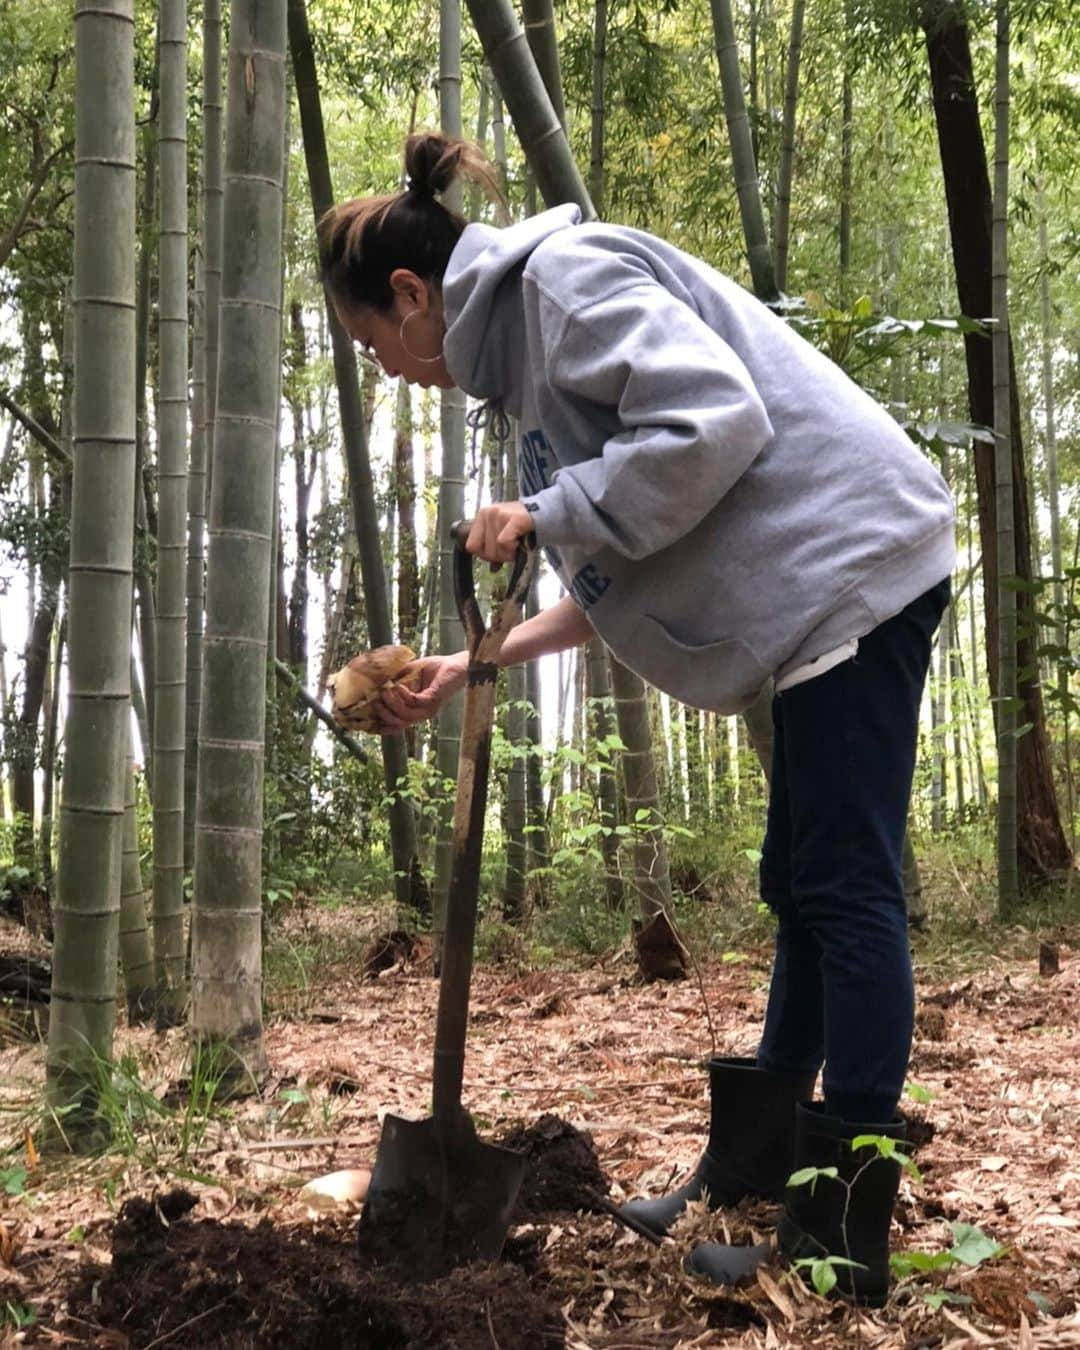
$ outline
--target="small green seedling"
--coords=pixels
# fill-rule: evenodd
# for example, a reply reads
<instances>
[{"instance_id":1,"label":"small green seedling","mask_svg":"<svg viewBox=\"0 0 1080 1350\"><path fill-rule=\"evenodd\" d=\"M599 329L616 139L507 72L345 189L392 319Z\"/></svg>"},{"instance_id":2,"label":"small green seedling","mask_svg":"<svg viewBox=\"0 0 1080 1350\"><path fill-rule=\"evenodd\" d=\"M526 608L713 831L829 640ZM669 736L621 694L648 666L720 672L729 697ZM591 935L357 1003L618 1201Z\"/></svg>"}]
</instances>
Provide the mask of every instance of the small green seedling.
<instances>
[{"instance_id":1,"label":"small green seedling","mask_svg":"<svg viewBox=\"0 0 1080 1350\"><path fill-rule=\"evenodd\" d=\"M924 1294L923 1299L934 1311L938 1311L945 1304L964 1306L971 1304L973 1300L968 1296L956 1294L943 1290Z\"/></svg>"},{"instance_id":2,"label":"small green seedling","mask_svg":"<svg viewBox=\"0 0 1080 1350\"><path fill-rule=\"evenodd\" d=\"M789 1176L787 1183L789 1187L808 1185L813 1195L817 1183L821 1178L837 1181L846 1191L841 1225L847 1257L830 1254L820 1257L800 1258L793 1263L793 1269L808 1269L811 1283L818 1294L824 1297L837 1285L837 1268L853 1268L866 1269L865 1265L851 1259L847 1236L847 1222L852 1193L864 1171L879 1158L894 1159L917 1179L922 1179L909 1155L903 1149L902 1142L888 1136L865 1134L853 1138L850 1146L853 1152L872 1147L876 1155L862 1164L850 1181L841 1178L837 1166L819 1167L810 1166L798 1169Z\"/></svg>"},{"instance_id":3,"label":"small green seedling","mask_svg":"<svg viewBox=\"0 0 1080 1350\"><path fill-rule=\"evenodd\" d=\"M19 1165L6 1169L0 1169L0 1187L6 1195L14 1197L24 1194L26 1180L29 1174L26 1168Z\"/></svg>"},{"instance_id":4,"label":"small green seedling","mask_svg":"<svg viewBox=\"0 0 1080 1350\"><path fill-rule=\"evenodd\" d=\"M897 1279L948 1271L958 1264L976 1268L985 1261L995 1259L1005 1252L1006 1248L989 1237L976 1226L959 1222L950 1223L954 1245L946 1251L931 1253L918 1250L894 1253L890 1257L890 1266ZM937 1312L945 1304L970 1304L970 1298L946 1290L922 1291L922 1299Z\"/></svg>"},{"instance_id":5,"label":"small green seedling","mask_svg":"<svg viewBox=\"0 0 1080 1350\"><path fill-rule=\"evenodd\" d=\"M788 1177L787 1185L793 1187L808 1185L813 1196L817 1182L821 1178L838 1179L838 1169L834 1167L819 1168L815 1167L805 1167L794 1172Z\"/></svg>"},{"instance_id":6,"label":"small green seedling","mask_svg":"<svg viewBox=\"0 0 1080 1350\"><path fill-rule=\"evenodd\" d=\"M1006 1248L989 1237L976 1226L959 1222L950 1223L954 1244L949 1253L956 1261L973 1268L988 1260L993 1260L1005 1253Z\"/></svg>"},{"instance_id":7,"label":"small green seedling","mask_svg":"<svg viewBox=\"0 0 1080 1350\"><path fill-rule=\"evenodd\" d=\"M838 1277L836 1271L838 1267L866 1269L865 1265L845 1258L829 1255L824 1257L798 1259L792 1264L795 1269L809 1268L812 1286L821 1297L826 1297L837 1284Z\"/></svg>"},{"instance_id":8,"label":"small green seedling","mask_svg":"<svg viewBox=\"0 0 1080 1350\"><path fill-rule=\"evenodd\" d=\"M3 1309L3 1317L0 1325L8 1325L18 1329L24 1329L34 1325L37 1320L37 1312L32 1306L13 1303L6 1300Z\"/></svg>"}]
</instances>

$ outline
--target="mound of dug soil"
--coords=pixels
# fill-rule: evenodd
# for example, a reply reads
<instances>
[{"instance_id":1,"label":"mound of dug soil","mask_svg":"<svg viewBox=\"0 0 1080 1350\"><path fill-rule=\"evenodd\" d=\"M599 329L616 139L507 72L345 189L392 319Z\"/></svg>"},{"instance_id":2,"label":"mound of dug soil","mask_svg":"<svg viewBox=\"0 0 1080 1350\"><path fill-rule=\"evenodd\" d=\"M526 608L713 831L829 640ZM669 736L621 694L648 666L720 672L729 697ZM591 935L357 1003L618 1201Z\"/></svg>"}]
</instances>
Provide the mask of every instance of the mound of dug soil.
<instances>
[{"instance_id":1,"label":"mound of dug soil","mask_svg":"<svg viewBox=\"0 0 1080 1350\"><path fill-rule=\"evenodd\" d=\"M190 1217L196 1200L188 1193L175 1190L152 1201L136 1198L124 1204L113 1232L111 1267L88 1270L68 1301L74 1315L107 1333L119 1333L133 1350L160 1342L209 1350L245 1350L271 1346L302 1350L478 1350L492 1347L563 1347L563 1322L557 1305L537 1294L520 1268L505 1263L465 1268L427 1286L402 1286L389 1272L363 1267L358 1257L353 1223L334 1230L286 1230L264 1220L255 1227Z\"/></svg>"},{"instance_id":2,"label":"mound of dug soil","mask_svg":"<svg viewBox=\"0 0 1080 1350\"><path fill-rule=\"evenodd\" d=\"M528 1160L522 1186L513 1215L514 1223L535 1222L556 1213L583 1211L600 1212L593 1196L607 1197L611 1184L600 1167L591 1136L553 1114L544 1114L532 1126L517 1126L497 1141L502 1147L524 1153Z\"/></svg>"}]
</instances>

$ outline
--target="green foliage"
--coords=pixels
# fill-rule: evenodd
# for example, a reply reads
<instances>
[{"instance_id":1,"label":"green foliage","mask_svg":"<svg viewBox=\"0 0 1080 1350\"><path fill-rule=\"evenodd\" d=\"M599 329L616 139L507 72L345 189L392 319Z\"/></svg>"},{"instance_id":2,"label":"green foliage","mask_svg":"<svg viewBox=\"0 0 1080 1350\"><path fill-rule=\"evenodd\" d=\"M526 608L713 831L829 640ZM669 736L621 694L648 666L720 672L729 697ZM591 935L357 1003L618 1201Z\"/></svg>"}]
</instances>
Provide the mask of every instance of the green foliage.
<instances>
[{"instance_id":1,"label":"green foliage","mask_svg":"<svg viewBox=\"0 0 1080 1350\"><path fill-rule=\"evenodd\" d=\"M38 1314L32 1306L16 1303L6 1300L3 1305L3 1312L0 1325L6 1325L18 1330L26 1329L36 1324Z\"/></svg>"},{"instance_id":2,"label":"green foliage","mask_svg":"<svg viewBox=\"0 0 1080 1350\"><path fill-rule=\"evenodd\" d=\"M901 1279L932 1275L947 1272L960 1264L972 1270L987 1261L995 1260L1005 1253L1006 1248L989 1237L976 1226L960 1222L952 1222L950 1226L954 1242L949 1249L935 1253L913 1250L894 1253L890 1255L890 1266L895 1276ZM929 1292L923 1291L924 1300L937 1310L943 1303L970 1301L950 1291L939 1290Z\"/></svg>"},{"instance_id":3,"label":"green foliage","mask_svg":"<svg viewBox=\"0 0 1080 1350\"><path fill-rule=\"evenodd\" d=\"M798 1169L789 1176L786 1185L794 1187L808 1185L812 1194L814 1193L818 1180L822 1178L838 1179L839 1173L835 1166L822 1168L808 1166L804 1168Z\"/></svg>"},{"instance_id":4,"label":"green foliage","mask_svg":"<svg viewBox=\"0 0 1080 1350\"><path fill-rule=\"evenodd\" d=\"M197 1151L211 1123L226 1110L225 1091L235 1086L237 1065L234 1056L225 1045L197 1042L192 1049L187 1082L172 1086L146 1080L146 1067L131 1049L112 1062L94 1056L90 1062L91 1079L85 1099L92 1102L95 1115L95 1139L99 1151L139 1159L143 1165L159 1168L187 1160ZM86 1109L77 1103L57 1109L46 1107L41 1127L45 1136L68 1146L76 1140L73 1122L81 1127L77 1113ZM19 1166L0 1173L0 1179L10 1178L8 1194L19 1194L28 1174Z\"/></svg>"},{"instance_id":5,"label":"green foliage","mask_svg":"<svg viewBox=\"0 0 1080 1350\"><path fill-rule=\"evenodd\" d=\"M797 1259L793 1264L794 1269L809 1269L812 1286L821 1297L825 1297L835 1288L838 1278L836 1271L841 1268L849 1268L866 1269L863 1264L849 1259L831 1255L823 1257Z\"/></svg>"},{"instance_id":6,"label":"green foliage","mask_svg":"<svg viewBox=\"0 0 1080 1350\"><path fill-rule=\"evenodd\" d=\"M28 1170L24 1167L16 1165L5 1169L0 1169L0 1188L7 1195L12 1197L22 1195L25 1190L25 1184L29 1174Z\"/></svg>"}]
</instances>

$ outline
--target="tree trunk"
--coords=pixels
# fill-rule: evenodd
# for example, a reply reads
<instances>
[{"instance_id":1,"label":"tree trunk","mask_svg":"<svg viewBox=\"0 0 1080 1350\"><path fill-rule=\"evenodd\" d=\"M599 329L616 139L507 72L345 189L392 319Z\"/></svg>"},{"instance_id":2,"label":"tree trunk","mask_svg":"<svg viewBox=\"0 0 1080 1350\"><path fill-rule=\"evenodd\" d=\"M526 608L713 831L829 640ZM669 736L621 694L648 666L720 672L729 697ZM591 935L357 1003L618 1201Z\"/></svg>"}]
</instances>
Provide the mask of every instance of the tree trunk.
<instances>
[{"instance_id":1,"label":"tree trunk","mask_svg":"<svg viewBox=\"0 0 1080 1350\"><path fill-rule=\"evenodd\" d=\"M176 1025L182 1020L186 996L184 914L184 779L186 687L186 638L188 345L186 54L187 0L162 0L159 17L161 102L160 121L161 225L160 229L158 543L155 649L157 686L153 691L153 925L158 1027Z\"/></svg>"},{"instance_id":2,"label":"tree trunk","mask_svg":"<svg viewBox=\"0 0 1080 1350\"><path fill-rule=\"evenodd\" d=\"M592 79L589 192L598 215L603 215L604 180L605 82L607 32L607 0L595 0L594 17L594 37Z\"/></svg>"},{"instance_id":3,"label":"tree trunk","mask_svg":"<svg viewBox=\"0 0 1080 1350\"><path fill-rule=\"evenodd\" d=\"M737 193L754 293L759 298L767 302L776 299L778 294L761 203L756 164L745 103L742 79L730 0L710 0L716 48Z\"/></svg>"},{"instance_id":4,"label":"tree trunk","mask_svg":"<svg viewBox=\"0 0 1080 1350\"><path fill-rule=\"evenodd\" d=\"M955 603L949 605L946 617L949 627L949 716L952 728L954 783L957 820L965 819L966 800L963 755L962 718L958 685L962 677L959 656L959 645L960 639L957 607Z\"/></svg>"},{"instance_id":5,"label":"tree trunk","mask_svg":"<svg viewBox=\"0 0 1080 1350\"><path fill-rule=\"evenodd\" d=\"M604 766L598 774L597 791L599 806L599 821L605 832L601 837L601 850L604 861L606 902L610 910L622 909L625 902L623 882L619 870L619 837L615 832L620 823L618 806L617 757L610 743L613 728L611 679L607 651L601 639L596 636L587 645L585 651L588 693L592 715L592 733L598 749L597 759Z\"/></svg>"},{"instance_id":6,"label":"tree trunk","mask_svg":"<svg viewBox=\"0 0 1080 1350\"><path fill-rule=\"evenodd\" d=\"M68 1142L82 1147L101 1142L98 1084L101 1064L110 1060L115 1019L120 874L129 720L135 417L134 361L135 223L134 0L77 0L75 14L76 123L74 294L76 357L73 502L71 534L68 696L59 854L59 893L53 907L55 930L46 1088L51 1108L66 1111L62 1129Z\"/></svg>"},{"instance_id":7,"label":"tree trunk","mask_svg":"<svg viewBox=\"0 0 1080 1350\"><path fill-rule=\"evenodd\" d=\"M935 0L920 17L926 35L934 108L948 207L952 250L961 311L975 318L987 318L992 311L991 278L991 196L966 23L954 0ZM1022 880L1033 881L1070 865L1071 858L1056 802L1042 700L1031 638L1033 610L1031 594L1019 592L1018 695L1024 701L1019 720L1032 729L1017 740L1017 844ZM999 625L994 448L976 442L974 455L983 560L987 658L992 696L999 697ZM1016 385L1013 379L1010 404L1016 573L1026 581L1032 578L1025 470ZM994 391L992 345L982 333L964 335L971 420L984 426L993 425Z\"/></svg>"},{"instance_id":8,"label":"tree trunk","mask_svg":"<svg viewBox=\"0 0 1080 1350\"><path fill-rule=\"evenodd\" d=\"M37 762L39 720L42 708L51 640L56 621L64 563L61 548L55 544L47 548L40 565L40 583L23 659L23 698L13 737L6 746L11 765L12 806L14 821L13 845L14 861L36 875L34 836L35 802L35 766ZM28 314L26 326L25 375L28 400L35 420L54 440L59 433L48 398L41 355L41 331L35 318ZM64 468L54 465L50 474L46 520L41 523L49 538L54 538L68 490Z\"/></svg>"},{"instance_id":9,"label":"tree trunk","mask_svg":"<svg viewBox=\"0 0 1080 1350\"><path fill-rule=\"evenodd\" d=\"M394 486L398 531L398 570L397 587L398 633L400 641L415 648L418 640L420 597L415 521L416 489L413 461L414 447L411 395L408 383L401 379L398 388L394 449Z\"/></svg>"},{"instance_id":10,"label":"tree trunk","mask_svg":"<svg viewBox=\"0 0 1080 1350\"><path fill-rule=\"evenodd\" d=\"M134 766L130 752L127 761L120 896L119 947L129 1026L145 1023L153 1017L155 1004L155 985L154 962L146 916L146 909L138 847Z\"/></svg>"},{"instance_id":11,"label":"tree trunk","mask_svg":"<svg viewBox=\"0 0 1080 1350\"><path fill-rule=\"evenodd\" d=\"M523 29L515 14L510 0L468 0L470 13L485 54L514 123L518 138L542 194L549 206L564 202L576 202L587 220L595 218L595 212L579 170L570 151L560 118L529 48Z\"/></svg>"},{"instance_id":12,"label":"tree trunk","mask_svg":"<svg viewBox=\"0 0 1080 1350\"><path fill-rule=\"evenodd\" d=\"M529 746L529 753L526 762L526 788L528 831L529 870L537 875L533 885L536 903L543 905L545 891L544 872L550 865L550 852L542 780L542 730L539 661L535 660L526 663L526 701L525 736ZM539 610L535 577L526 601L526 617L533 617Z\"/></svg>"},{"instance_id":13,"label":"tree trunk","mask_svg":"<svg viewBox=\"0 0 1080 1350\"><path fill-rule=\"evenodd\" d=\"M232 1073L259 1081L265 1069L261 1000L261 861L267 638L281 340L282 192L284 151L286 0L233 0L230 19L223 236L228 245L222 261L220 351L211 500L198 779L192 951L192 1029L196 1038L227 1051Z\"/></svg>"},{"instance_id":14,"label":"tree trunk","mask_svg":"<svg viewBox=\"0 0 1080 1350\"><path fill-rule=\"evenodd\" d=\"M287 661L306 681L308 656L307 610L309 594L308 580L309 558L309 505L317 464L317 447L314 441L308 449L304 428L304 406L309 397L298 392L292 400L296 555L292 586L288 604ZM292 340L294 373L302 376L308 365L302 306L297 299L290 306L290 323Z\"/></svg>"},{"instance_id":15,"label":"tree trunk","mask_svg":"<svg viewBox=\"0 0 1080 1350\"><path fill-rule=\"evenodd\" d=\"M1019 876L1017 850L1017 616L1016 593L1007 582L1016 574L1017 555L1014 523L1013 468L1011 438L1012 406L1008 285L1009 100L1009 0L996 0L995 159L992 236L992 300L995 325L992 337L993 401L995 445L995 484L999 627L998 670L998 801L997 824L998 910L1000 920L1009 921L1019 904ZM1027 508L1026 486L1023 501Z\"/></svg>"},{"instance_id":16,"label":"tree trunk","mask_svg":"<svg viewBox=\"0 0 1080 1350\"><path fill-rule=\"evenodd\" d=\"M793 4L785 81L781 150L774 229L775 285L782 294L787 288L791 190L793 180L796 118L805 0L794 0Z\"/></svg>"},{"instance_id":17,"label":"tree trunk","mask_svg":"<svg viewBox=\"0 0 1080 1350\"><path fill-rule=\"evenodd\" d=\"M439 594L439 652L446 655L462 649L464 636L454 597L453 578L454 545L449 533L452 523L465 515L465 395L456 387L440 393L440 425L442 452L438 515ZM439 58L440 62L439 87L440 126L446 136L462 136L461 93L461 21L460 0L440 0ZM453 793L442 800L436 835L433 917L437 953L440 949L453 863ZM441 780L451 782L457 778L463 700L452 699L441 708L437 721L437 767ZM447 206L459 212L463 207L460 184L455 184L446 195Z\"/></svg>"},{"instance_id":18,"label":"tree trunk","mask_svg":"<svg viewBox=\"0 0 1080 1350\"><path fill-rule=\"evenodd\" d=\"M191 445L187 486L186 626L183 835L183 863L185 875L191 875L194 859L194 835L198 748L198 724L202 669L202 645L204 625L206 476L208 436L206 421L206 383L205 278L201 251L196 251L194 265L192 357L191 365L192 417Z\"/></svg>"},{"instance_id":19,"label":"tree trunk","mask_svg":"<svg viewBox=\"0 0 1080 1350\"><path fill-rule=\"evenodd\" d=\"M195 434L190 472L188 599L188 635L185 782L185 871L194 871L195 822L200 745L199 730L203 684L203 645L206 589L205 528L215 450L215 429L217 412L223 221L222 139L222 29L220 0L203 0L203 54L202 295L203 413L201 437Z\"/></svg>"},{"instance_id":20,"label":"tree trunk","mask_svg":"<svg viewBox=\"0 0 1080 1350\"><path fill-rule=\"evenodd\" d=\"M951 625L948 612L943 616L938 635L936 671L932 684L931 713L932 729L931 828L934 833L940 833L944 827L947 802L947 729L946 722L949 704L950 660L949 640Z\"/></svg>"},{"instance_id":21,"label":"tree trunk","mask_svg":"<svg viewBox=\"0 0 1080 1350\"><path fill-rule=\"evenodd\" d=\"M393 641L388 592L380 544L379 523L355 356L351 342L327 296L326 307L340 411L341 433L348 469L352 510L359 552L371 644L382 645ZM291 52L313 211L317 221L333 206L334 200L314 57L304 0L288 0L289 44ZM426 886L418 865L415 820L411 803L396 790L407 774L407 751L404 737L396 734L382 739L384 778L391 794L390 831L395 873L395 891L399 904L425 904Z\"/></svg>"},{"instance_id":22,"label":"tree trunk","mask_svg":"<svg viewBox=\"0 0 1080 1350\"><path fill-rule=\"evenodd\" d=\"M846 1L844 15L841 94L841 164L839 231L839 286L841 307L845 307L850 303L849 282L851 259L853 155L853 23L851 0Z\"/></svg>"},{"instance_id":23,"label":"tree trunk","mask_svg":"<svg viewBox=\"0 0 1080 1350\"><path fill-rule=\"evenodd\" d=\"M528 44L557 118L566 133L566 115L562 89L561 73L552 0L522 0L522 15Z\"/></svg>"},{"instance_id":24,"label":"tree trunk","mask_svg":"<svg viewBox=\"0 0 1080 1350\"><path fill-rule=\"evenodd\" d=\"M66 619L61 611L57 628L53 662L55 691L43 743L41 768L42 778L42 811L40 835L40 874L44 891L51 897L54 889L53 839L54 829L54 808L59 715L59 673L62 667L64 646L66 639Z\"/></svg>"},{"instance_id":25,"label":"tree trunk","mask_svg":"<svg viewBox=\"0 0 1080 1350\"><path fill-rule=\"evenodd\" d=\"M611 657L610 668L618 729L624 748L620 756L626 806L626 820L631 830L633 864L625 876L626 884L637 892L640 919L635 925L638 960L645 975L668 977L685 972L685 953L674 932L671 880L659 803L659 794L652 743L646 687L640 677Z\"/></svg>"},{"instance_id":26,"label":"tree trunk","mask_svg":"<svg viewBox=\"0 0 1080 1350\"><path fill-rule=\"evenodd\" d=\"M1040 264L1041 348L1042 380L1045 426L1045 458L1050 531L1052 590L1055 618L1051 641L1061 649L1059 657L1055 662L1057 693L1065 718L1069 716L1066 700L1068 685L1068 667L1064 605L1063 566L1060 521L1060 494L1058 465L1055 390L1053 363L1054 329L1050 290L1050 259L1046 205L1041 183L1037 191L1038 228Z\"/></svg>"},{"instance_id":27,"label":"tree trunk","mask_svg":"<svg viewBox=\"0 0 1080 1350\"><path fill-rule=\"evenodd\" d=\"M153 693L156 687L156 602L154 582L154 533L147 508L145 468L147 464L150 429L147 394L152 304L157 237L155 226L159 148L158 118L160 112L158 55L155 47L150 115L142 129L143 155L143 190L138 212L138 233L139 247L136 290L135 396L136 400L135 513L135 541L133 559L141 659L146 688L150 697L146 710L149 741L144 745L149 783L152 779L151 747L153 743Z\"/></svg>"}]
</instances>

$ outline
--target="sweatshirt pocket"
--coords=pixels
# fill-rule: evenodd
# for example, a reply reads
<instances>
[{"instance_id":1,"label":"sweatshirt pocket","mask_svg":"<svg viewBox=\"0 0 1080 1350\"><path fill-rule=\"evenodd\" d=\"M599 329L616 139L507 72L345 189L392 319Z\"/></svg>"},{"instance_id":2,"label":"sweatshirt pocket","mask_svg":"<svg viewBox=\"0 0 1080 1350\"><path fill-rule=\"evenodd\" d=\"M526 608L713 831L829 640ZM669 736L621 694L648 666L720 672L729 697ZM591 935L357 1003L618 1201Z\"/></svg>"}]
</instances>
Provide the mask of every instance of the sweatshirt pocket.
<instances>
[{"instance_id":1,"label":"sweatshirt pocket","mask_svg":"<svg viewBox=\"0 0 1080 1350\"><path fill-rule=\"evenodd\" d=\"M651 683L683 702L693 706L723 713L737 713L751 704L771 672L765 668L750 645L741 638L726 638L704 643L691 643L676 637L662 620L645 614L637 630L633 652L625 661Z\"/></svg>"}]
</instances>

